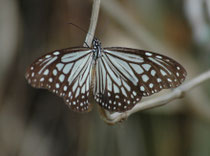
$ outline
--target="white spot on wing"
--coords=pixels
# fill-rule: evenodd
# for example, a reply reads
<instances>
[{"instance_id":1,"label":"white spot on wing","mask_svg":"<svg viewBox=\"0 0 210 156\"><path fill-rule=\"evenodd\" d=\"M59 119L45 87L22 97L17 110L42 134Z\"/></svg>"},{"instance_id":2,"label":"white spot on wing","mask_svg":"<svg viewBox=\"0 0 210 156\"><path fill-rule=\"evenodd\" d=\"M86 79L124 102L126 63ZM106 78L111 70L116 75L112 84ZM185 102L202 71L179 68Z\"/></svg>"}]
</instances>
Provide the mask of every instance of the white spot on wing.
<instances>
[{"instance_id":1,"label":"white spot on wing","mask_svg":"<svg viewBox=\"0 0 210 156\"><path fill-rule=\"evenodd\" d=\"M149 86L151 88L153 88L154 85L152 84L154 83L150 83Z\"/></svg>"},{"instance_id":2,"label":"white spot on wing","mask_svg":"<svg viewBox=\"0 0 210 156\"><path fill-rule=\"evenodd\" d=\"M176 75L179 77L179 73L177 71Z\"/></svg>"},{"instance_id":3,"label":"white spot on wing","mask_svg":"<svg viewBox=\"0 0 210 156\"><path fill-rule=\"evenodd\" d=\"M136 96L138 94L134 91L133 90L133 95Z\"/></svg>"},{"instance_id":4,"label":"white spot on wing","mask_svg":"<svg viewBox=\"0 0 210 156\"><path fill-rule=\"evenodd\" d=\"M34 77L35 73L33 72L32 71L31 77Z\"/></svg>"},{"instance_id":5,"label":"white spot on wing","mask_svg":"<svg viewBox=\"0 0 210 156\"><path fill-rule=\"evenodd\" d=\"M43 76L40 80L40 82L43 82L44 80Z\"/></svg>"},{"instance_id":6,"label":"white spot on wing","mask_svg":"<svg viewBox=\"0 0 210 156\"><path fill-rule=\"evenodd\" d=\"M57 74L57 70L55 68L53 71L53 75L56 76Z\"/></svg>"},{"instance_id":7,"label":"white spot on wing","mask_svg":"<svg viewBox=\"0 0 210 156\"><path fill-rule=\"evenodd\" d=\"M57 55L61 54L60 53L59 51L56 51L52 54Z\"/></svg>"},{"instance_id":8,"label":"white spot on wing","mask_svg":"<svg viewBox=\"0 0 210 156\"><path fill-rule=\"evenodd\" d=\"M157 82L161 82L162 80L159 78L157 78Z\"/></svg>"},{"instance_id":9,"label":"white spot on wing","mask_svg":"<svg viewBox=\"0 0 210 156\"><path fill-rule=\"evenodd\" d=\"M44 73L42 74L47 75L49 74L49 69L46 69Z\"/></svg>"},{"instance_id":10,"label":"white spot on wing","mask_svg":"<svg viewBox=\"0 0 210 156\"><path fill-rule=\"evenodd\" d=\"M145 91L145 90L144 86L141 86L140 89L141 91Z\"/></svg>"},{"instance_id":11,"label":"white spot on wing","mask_svg":"<svg viewBox=\"0 0 210 156\"><path fill-rule=\"evenodd\" d=\"M156 58L162 59L162 56L157 55Z\"/></svg>"},{"instance_id":12,"label":"white spot on wing","mask_svg":"<svg viewBox=\"0 0 210 156\"><path fill-rule=\"evenodd\" d=\"M50 82L53 82L53 79L51 78L50 77L48 81Z\"/></svg>"},{"instance_id":13,"label":"white spot on wing","mask_svg":"<svg viewBox=\"0 0 210 156\"><path fill-rule=\"evenodd\" d=\"M155 76L156 72L155 70L152 70L151 73L152 76Z\"/></svg>"},{"instance_id":14,"label":"white spot on wing","mask_svg":"<svg viewBox=\"0 0 210 156\"><path fill-rule=\"evenodd\" d=\"M142 78L144 82L146 82L150 79L149 78L145 73L143 76L142 74Z\"/></svg>"},{"instance_id":15,"label":"white spot on wing","mask_svg":"<svg viewBox=\"0 0 210 156\"><path fill-rule=\"evenodd\" d=\"M168 80L167 78L168 82L172 82L172 81L169 77Z\"/></svg>"},{"instance_id":16,"label":"white spot on wing","mask_svg":"<svg viewBox=\"0 0 210 156\"><path fill-rule=\"evenodd\" d=\"M64 86L63 90L66 91L67 91L67 86Z\"/></svg>"},{"instance_id":17,"label":"white spot on wing","mask_svg":"<svg viewBox=\"0 0 210 156\"><path fill-rule=\"evenodd\" d=\"M59 88L60 87L59 83L56 83L56 88Z\"/></svg>"},{"instance_id":18,"label":"white spot on wing","mask_svg":"<svg viewBox=\"0 0 210 156\"><path fill-rule=\"evenodd\" d=\"M70 69L71 69L73 64L71 63L70 63L66 65L65 66L63 70L63 71L65 74L69 73Z\"/></svg>"},{"instance_id":19,"label":"white spot on wing","mask_svg":"<svg viewBox=\"0 0 210 156\"><path fill-rule=\"evenodd\" d=\"M60 72L62 68L63 68L64 64L60 63L59 63L55 66L57 67Z\"/></svg>"},{"instance_id":20,"label":"white spot on wing","mask_svg":"<svg viewBox=\"0 0 210 156\"><path fill-rule=\"evenodd\" d=\"M150 70L151 66L150 64L144 64L142 65L145 70L148 71Z\"/></svg>"},{"instance_id":21,"label":"white spot on wing","mask_svg":"<svg viewBox=\"0 0 210 156\"><path fill-rule=\"evenodd\" d=\"M45 58L50 58L52 56L50 55L46 55Z\"/></svg>"},{"instance_id":22,"label":"white spot on wing","mask_svg":"<svg viewBox=\"0 0 210 156\"><path fill-rule=\"evenodd\" d=\"M166 73L166 72L161 69L160 70L161 74L164 76L168 75Z\"/></svg>"},{"instance_id":23,"label":"white spot on wing","mask_svg":"<svg viewBox=\"0 0 210 156\"><path fill-rule=\"evenodd\" d=\"M152 56L152 53L148 52L146 52L145 55L148 56Z\"/></svg>"},{"instance_id":24,"label":"white spot on wing","mask_svg":"<svg viewBox=\"0 0 210 156\"><path fill-rule=\"evenodd\" d=\"M60 82L63 82L65 78L65 75L61 74L59 77Z\"/></svg>"}]
</instances>

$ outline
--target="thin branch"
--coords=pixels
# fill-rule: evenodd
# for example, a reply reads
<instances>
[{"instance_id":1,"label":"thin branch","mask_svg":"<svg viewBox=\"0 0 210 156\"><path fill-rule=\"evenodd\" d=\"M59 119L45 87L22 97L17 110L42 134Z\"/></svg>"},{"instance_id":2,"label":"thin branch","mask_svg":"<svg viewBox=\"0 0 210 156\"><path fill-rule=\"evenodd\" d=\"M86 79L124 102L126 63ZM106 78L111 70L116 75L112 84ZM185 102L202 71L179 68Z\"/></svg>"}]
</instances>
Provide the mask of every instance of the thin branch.
<instances>
[{"instance_id":1,"label":"thin branch","mask_svg":"<svg viewBox=\"0 0 210 156\"><path fill-rule=\"evenodd\" d=\"M88 46L91 46L94 36L97 24L98 18L100 7L100 0L94 0L93 3L92 12L91 16L89 29L87 35L86 34L85 44L86 42ZM86 44L83 45L86 46Z\"/></svg>"},{"instance_id":2,"label":"thin branch","mask_svg":"<svg viewBox=\"0 0 210 156\"><path fill-rule=\"evenodd\" d=\"M167 104L171 101L182 97L184 94L188 92L193 88L210 79L210 70L206 72L189 81L185 83L179 87L175 89L170 93L169 94L154 98L150 100L140 103L136 105L130 110L124 113L115 113L111 114L107 111L105 111L104 121L108 123L109 124L114 124L125 119L131 115L135 113L143 110L150 109L156 107L162 106Z\"/></svg>"}]
</instances>

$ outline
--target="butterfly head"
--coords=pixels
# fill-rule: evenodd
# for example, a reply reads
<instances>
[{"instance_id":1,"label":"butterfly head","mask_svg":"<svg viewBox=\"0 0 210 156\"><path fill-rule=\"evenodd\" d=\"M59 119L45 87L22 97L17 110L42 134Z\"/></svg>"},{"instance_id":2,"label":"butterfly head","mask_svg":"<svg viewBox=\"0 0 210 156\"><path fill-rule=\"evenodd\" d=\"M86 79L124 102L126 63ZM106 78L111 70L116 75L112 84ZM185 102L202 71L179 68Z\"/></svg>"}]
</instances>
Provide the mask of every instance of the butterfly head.
<instances>
[{"instance_id":1,"label":"butterfly head","mask_svg":"<svg viewBox=\"0 0 210 156\"><path fill-rule=\"evenodd\" d=\"M92 43L93 49L93 56L94 60L97 60L100 56L101 58L101 50L102 52L101 44L100 40L99 40L96 38L94 38Z\"/></svg>"}]
</instances>

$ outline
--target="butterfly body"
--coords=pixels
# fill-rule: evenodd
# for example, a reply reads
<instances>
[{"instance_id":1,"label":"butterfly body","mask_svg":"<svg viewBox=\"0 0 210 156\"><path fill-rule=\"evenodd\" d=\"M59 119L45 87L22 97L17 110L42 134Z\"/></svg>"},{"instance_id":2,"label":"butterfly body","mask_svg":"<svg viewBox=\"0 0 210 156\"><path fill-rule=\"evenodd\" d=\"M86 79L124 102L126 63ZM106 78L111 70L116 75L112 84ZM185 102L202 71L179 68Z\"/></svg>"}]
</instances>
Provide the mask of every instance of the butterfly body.
<instances>
[{"instance_id":1,"label":"butterfly body","mask_svg":"<svg viewBox=\"0 0 210 156\"><path fill-rule=\"evenodd\" d=\"M98 39L94 39L92 44L93 46L93 59L96 60L102 56L102 50L101 43Z\"/></svg>"},{"instance_id":2,"label":"butterfly body","mask_svg":"<svg viewBox=\"0 0 210 156\"><path fill-rule=\"evenodd\" d=\"M103 108L112 112L123 112L131 109L140 101L143 96L149 96L163 89L174 88L180 85L184 80L186 76L186 71L179 63L168 57L152 52L130 48L114 47L102 48L99 40L94 39L92 48L79 47L53 51L39 58L27 69L26 78L30 84L34 87L47 89L52 92L63 98L66 104L73 110L79 112L86 112L91 110L93 101L99 104Z\"/></svg>"}]
</instances>

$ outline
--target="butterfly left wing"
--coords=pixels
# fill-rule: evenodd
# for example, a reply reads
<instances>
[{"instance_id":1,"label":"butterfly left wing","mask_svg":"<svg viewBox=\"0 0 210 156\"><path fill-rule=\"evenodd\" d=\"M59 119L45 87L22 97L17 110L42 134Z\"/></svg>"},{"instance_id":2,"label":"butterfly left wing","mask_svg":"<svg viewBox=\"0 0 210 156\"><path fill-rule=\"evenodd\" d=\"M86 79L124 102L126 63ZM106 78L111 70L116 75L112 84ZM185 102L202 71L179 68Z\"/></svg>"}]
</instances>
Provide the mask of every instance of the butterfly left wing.
<instances>
[{"instance_id":1,"label":"butterfly left wing","mask_svg":"<svg viewBox=\"0 0 210 156\"><path fill-rule=\"evenodd\" d=\"M92 63L92 50L88 48L84 48L72 48L60 50L55 51L47 54L37 59L27 70L25 76L28 81L28 83L37 88L42 88L47 89L52 92L57 94L58 96L63 97L66 104L73 110L79 112L90 111L91 107L89 100L90 87Z\"/></svg>"}]
</instances>

